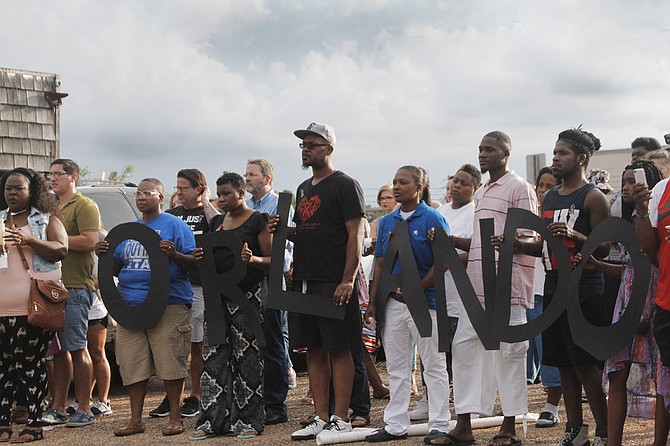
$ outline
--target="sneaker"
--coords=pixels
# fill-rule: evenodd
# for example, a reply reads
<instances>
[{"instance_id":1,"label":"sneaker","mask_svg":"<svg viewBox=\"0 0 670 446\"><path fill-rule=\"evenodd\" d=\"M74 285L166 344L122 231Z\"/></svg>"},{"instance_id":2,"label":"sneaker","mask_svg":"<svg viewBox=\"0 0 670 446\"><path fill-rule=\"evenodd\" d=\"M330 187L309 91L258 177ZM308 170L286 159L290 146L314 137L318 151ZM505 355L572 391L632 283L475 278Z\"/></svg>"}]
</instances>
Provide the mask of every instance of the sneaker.
<instances>
[{"instance_id":1,"label":"sneaker","mask_svg":"<svg viewBox=\"0 0 670 446\"><path fill-rule=\"evenodd\" d=\"M539 416L538 420L536 421L535 428L546 428L553 427L557 425L559 421L559 417L551 412L547 411L543 411Z\"/></svg>"},{"instance_id":2,"label":"sneaker","mask_svg":"<svg viewBox=\"0 0 670 446\"><path fill-rule=\"evenodd\" d=\"M91 405L91 411L95 417L99 416L110 415L113 413L110 403L108 399L106 403L99 400Z\"/></svg>"},{"instance_id":3,"label":"sneaker","mask_svg":"<svg viewBox=\"0 0 670 446\"><path fill-rule=\"evenodd\" d=\"M200 403L197 397L191 396L184 399L183 403L180 409L180 413L182 417L194 417L200 413ZM168 415L169 413L169 402L168 404Z\"/></svg>"},{"instance_id":4,"label":"sneaker","mask_svg":"<svg viewBox=\"0 0 670 446\"><path fill-rule=\"evenodd\" d=\"M73 418L66 423L66 427L81 427L86 426L92 424L96 422L95 416L92 414L87 414L86 412L78 410L73 417Z\"/></svg>"},{"instance_id":5,"label":"sneaker","mask_svg":"<svg viewBox=\"0 0 670 446\"><path fill-rule=\"evenodd\" d=\"M424 395L419 401L413 410L409 411L409 416L411 421L415 421L420 420L427 419L429 414L429 404L427 396L428 395Z\"/></svg>"},{"instance_id":6,"label":"sneaker","mask_svg":"<svg viewBox=\"0 0 670 446\"><path fill-rule=\"evenodd\" d=\"M303 428L299 430L292 433L291 439L295 441L302 440L308 440L315 439L318 434L322 431L326 424L326 423L317 416L315 416L311 423L308 424Z\"/></svg>"},{"instance_id":7,"label":"sneaker","mask_svg":"<svg viewBox=\"0 0 670 446\"><path fill-rule=\"evenodd\" d=\"M64 424L68 422L68 417L66 413L60 413L53 409L54 408L50 408L42 415L42 421L47 424L52 425Z\"/></svg>"},{"instance_id":8,"label":"sneaker","mask_svg":"<svg viewBox=\"0 0 670 446\"><path fill-rule=\"evenodd\" d=\"M295 389L297 386L297 376L295 371L293 368L289 368L288 371L288 385L289 389Z\"/></svg>"},{"instance_id":9,"label":"sneaker","mask_svg":"<svg viewBox=\"0 0 670 446\"><path fill-rule=\"evenodd\" d=\"M588 438L588 425L586 424L581 425L579 428L571 428L570 423L566 423L566 430L563 436L555 446L589 446L590 442Z\"/></svg>"},{"instance_id":10,"label":"sneaker","mask_svg":"<svg viewBox=\"0 0 670 446\"><path fill-rule=\"evenodd\" d=\"M593 442L591 442L591 446L607 446L608 443L607 438L608 437L603 437L595 436Z\"/></svg>"},{"instance_id":11,"label":"sneaker","mask_svg":"<svg viewBox=\"0 0 670 446\"><path fill-rule=\"evenodd\" d=\"M325 424L322 430L317 436L317 443L319 444L324 443L318 440L323 436L328 436L329 434L340 433L352 432L353 428L349 422L346 422L336 415L332 415L329 422Z\"/></svg>"},{"instance_id":12,"label":"sneaker","mask_svg":"<svg viewBox=\"0 0 670 446\"><path fill-rule=\"evenodd\" d=\"M405 439L408 435L407 433L400 435L394 435L389 433L383 428L373 432L365 437L366 442L385 442L389 441Z\"/></svg>"},{"instance_id":13,"label":"sneaker","mask_svg":"<svg viewBox=\"0 0 670 446\"><path fill-rule=\"evenodd\" d=\"M78 409L78 401L74 399L66 409L66 413L71 417L75 415Z\"/></svg>"},{"instance_id":14,"label":"sneaker","mask_svg":"<svg viewBox=\"0 0 670 446\"><path fill-rule=\"evenodd\" d=\"M157 408L149 412L149 416L152 417L165 417L169 416L170 412L170 408L169 403L167 396L166 396Z\"/></svg>"},{"instance_id":15,"label":"sneaker","mask_svg":"<svg viewBox=\"0 0 670 446\"><path fill-rule=\"evenodd\" d=\"M428 445L432 444L431 440L447 436L447 433L434 429L429 432L424 438L424 444Z\"/></svg>"}]
</instances>

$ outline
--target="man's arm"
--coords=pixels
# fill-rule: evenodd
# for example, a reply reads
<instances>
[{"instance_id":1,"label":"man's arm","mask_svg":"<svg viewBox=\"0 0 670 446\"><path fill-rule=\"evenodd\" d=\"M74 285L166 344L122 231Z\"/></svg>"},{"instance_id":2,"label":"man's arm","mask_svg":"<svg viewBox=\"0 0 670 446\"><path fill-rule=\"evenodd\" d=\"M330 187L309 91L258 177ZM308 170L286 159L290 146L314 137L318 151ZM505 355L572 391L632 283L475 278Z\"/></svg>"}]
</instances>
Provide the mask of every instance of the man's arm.
<instances>
[{"instance_id":1,"label":"man's arm","mask_svg":"<svg viewBox=\"0 0 670 446\"><path fill-rule=\"evenodd\" d=\"M69 250L81 252L92 252L95 250L95 246L99 239L99 233L96 231L88 231L74 236L68 236L68 242Z\"/></svg>"},{"instance_id":2,"label":"man's arm","mask_svg":"<svg viewBox=\"0 0 670 446\"><path fill-rule=\"evenodd\" d=\"M363 232L363 217L359 216L348 220L345 223L348 235L346 250L346 257L344 271L341 283L337 287L333 296L333 301L339 305L345 305L351 299L353 292L354 284L358 271L361 256Z\"/></svg>"}]
</instances>

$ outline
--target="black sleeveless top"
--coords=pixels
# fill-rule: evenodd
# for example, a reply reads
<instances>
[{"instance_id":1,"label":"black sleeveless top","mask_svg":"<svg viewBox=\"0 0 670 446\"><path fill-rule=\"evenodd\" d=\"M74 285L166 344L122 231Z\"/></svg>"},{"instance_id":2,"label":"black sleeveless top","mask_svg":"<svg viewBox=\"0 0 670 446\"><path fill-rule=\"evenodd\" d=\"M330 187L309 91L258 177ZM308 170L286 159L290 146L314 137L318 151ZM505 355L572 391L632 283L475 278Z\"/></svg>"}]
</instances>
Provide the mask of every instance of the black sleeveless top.
<instances>
[{"instance_id":1,"label":"black sleeveless top","mask_svg":"<svg viewBox=\"0 0 670 446\"><path fill-rule=\"evenodd\" d=\"M591 230L589 213L585 210L585 199L589 192L596 187L590 182L568 195L559 195L560 186L556 186L547 192L542 207L542 216L546 225L556 222L564 222L571 228L586 236L590 234ZM604 278L601 272L584 270L581 276L579 287L580 293L588 293L603 294ZM558 279L557 263L552 251L545 245L544 265L546 270L545 289L545 294L553 294L556 290ZM571 257L576 253L580 252L582 246L572 240L564 239L564 243Z\"/></svg>"}]
</instances>

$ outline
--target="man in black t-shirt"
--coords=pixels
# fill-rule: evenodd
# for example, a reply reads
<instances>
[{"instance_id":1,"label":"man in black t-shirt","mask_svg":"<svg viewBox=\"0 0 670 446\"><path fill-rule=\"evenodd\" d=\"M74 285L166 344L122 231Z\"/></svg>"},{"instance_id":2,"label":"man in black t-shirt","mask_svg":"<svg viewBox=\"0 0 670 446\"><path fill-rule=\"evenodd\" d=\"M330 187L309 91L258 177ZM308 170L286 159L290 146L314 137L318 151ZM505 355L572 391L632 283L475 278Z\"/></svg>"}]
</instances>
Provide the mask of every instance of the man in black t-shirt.
<instances>
[{"instance_id":1,"label":"man in black t-shirt","mask_svg":"<svg viewBox=\"0 0 670 446\"><path fill-rule=\"evenodd\" d=\"M316 416L310 424L292 434L294 440L313 439L323 431L347 432L353 430L347 420L354 375L351 348L360 348L360 320L355 283L361 254L364 202L362 189L356 181L345 174L334 169L331 158L335 145L335 134L330 126L313 122L305 129L293 132L301 140L303 167L312 169L313 176L298 186L296 197L295 228L289 228L289 239L294 240L293 290L330 297L336 305L345 306L345 320L340 320L293 313L289 323L291 345L307 348L307 364ZM329 385L332 377L335 404L333 415L329 417Z\"/></svg>"},{"instance_id":2,"label":"man in black t-shirt","mask_svg":"<svg viewBox=\"0 0 670 446\"><path fill-rule=\"evenodd\" d=\"M195 235L209 232L209 220L220 213L209 203L209 192L204 174L197 169L181 169L177 175L177 184L175 188L180 204L173 208L165 210L166 212L181 218L191 229ZM192 332L191 337L191 355L190 370L192 385L190 397L185 398L180 410L181 415L185 417L192 417L198 415L200 411L200 381L202 369L202 356L204 340L204 301L199 269L189 271L189 276L194 294L191 315ZM162 403L148 414L153 417L163 417L169 415L169 403L166 396Z\"/></svg>"}]
</instances>

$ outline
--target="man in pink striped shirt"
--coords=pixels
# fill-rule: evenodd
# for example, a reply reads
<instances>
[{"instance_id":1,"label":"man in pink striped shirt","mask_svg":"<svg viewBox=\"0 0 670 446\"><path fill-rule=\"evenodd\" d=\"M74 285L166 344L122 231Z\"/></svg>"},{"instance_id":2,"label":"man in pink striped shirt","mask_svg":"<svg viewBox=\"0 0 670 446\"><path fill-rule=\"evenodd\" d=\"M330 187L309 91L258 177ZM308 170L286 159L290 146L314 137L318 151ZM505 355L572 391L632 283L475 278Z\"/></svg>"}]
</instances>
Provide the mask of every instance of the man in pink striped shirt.
<instances>
[{"instance_id":1,"label":"man in pink striped shirt","mask_svg":"<svg viewBox=\"0 0 670 446\"><path fill-rule=\"evenodd\" d=\"M527 414L526 361L527 341L516 343L501 343L500 350L486 351L466 314L461 316L453 343L454 397L458 423L448 436L433 440L430 444L474 444L470 419L470 413L492 414L497 389L502 404L504 420L499 432L488 444L497 446L518 444L515 428L515 415ZM505 133L495 130L484 136L479 146L479 165L482 173L489 173L491 179L475 192L475 216L472 240L456 239L457 248L466 249L469 244L468 275L480 302L484 306L484 289L482 267L482 243L492 243L480 240L480 219L490 218L494 220L494 234L503 234L508 208L522 208L537 214L537 199L532 186L512 171L508 171L507 166L511 150L511 141ZM534 257L515 253L512 266L510 326L519 325L526 323L526 308L533 305ZM524 230L517 233L521 237L534 237L533 231Z\"/></svg>"}]
</instances>

